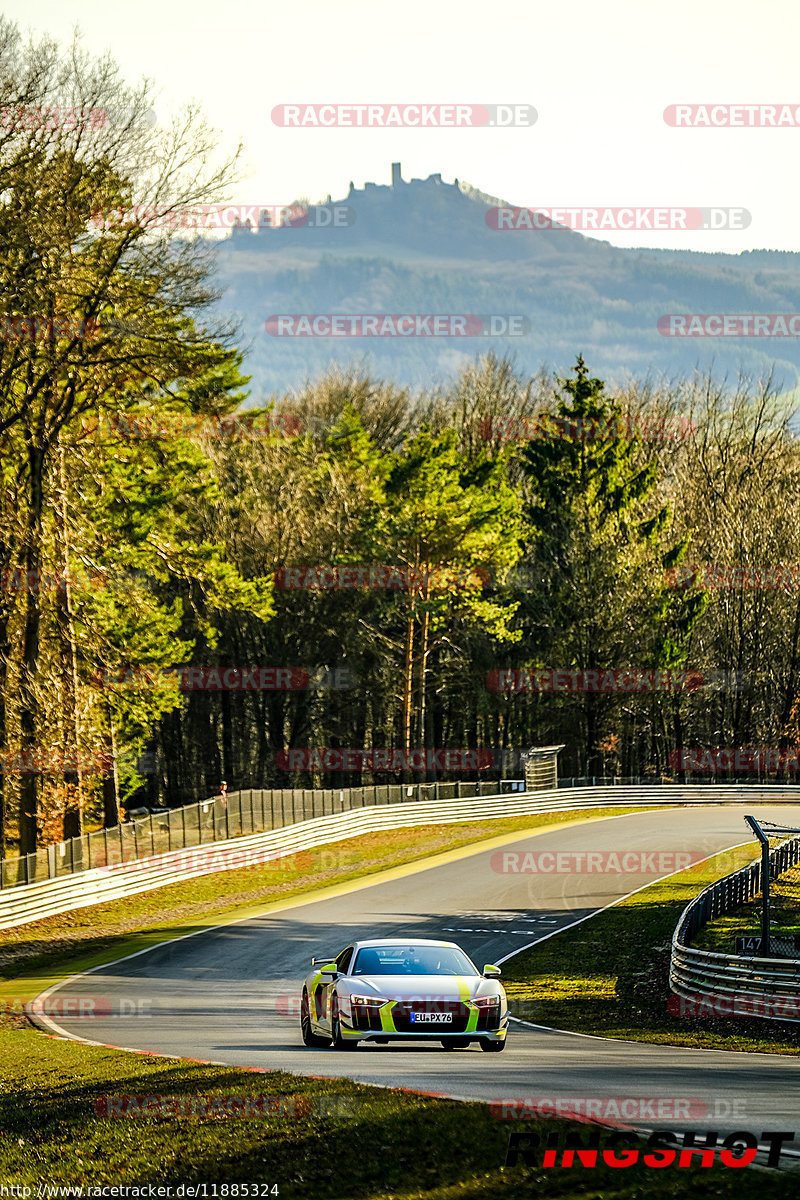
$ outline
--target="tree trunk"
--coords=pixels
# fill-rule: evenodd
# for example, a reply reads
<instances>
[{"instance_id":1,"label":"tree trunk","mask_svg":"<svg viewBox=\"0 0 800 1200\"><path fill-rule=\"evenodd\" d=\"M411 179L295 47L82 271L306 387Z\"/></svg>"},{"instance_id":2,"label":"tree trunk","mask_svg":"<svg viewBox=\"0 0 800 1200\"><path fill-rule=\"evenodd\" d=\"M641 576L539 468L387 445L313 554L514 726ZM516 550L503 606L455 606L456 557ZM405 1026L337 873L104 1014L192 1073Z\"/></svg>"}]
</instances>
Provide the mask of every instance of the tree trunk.
<instances>
[{"instance_id":1,"label":"tree trunk","mask_svg":"<svg viewBox=\"0 0 800 1200\"><path fill-rule=\"evenodd\" d=\"M7 787L8 776L4 768L4 761L7 753L6 732L6 706L5 701L7 674L6 664L9 651L11 647L7 637L7 622L0 623L0 860L5 859L6 833L6 814L8 798Z\"/></svg>"},{"instance_id":2,"label":"tree trunk","mask_svg":"<svg viewBox=\"0 0 800 1200\"><path fill-rule=\"evenodd\" d=\"M407 755L411 747L411 720L413 685L413 669L414 661L413 657L414 641L414 615L412 610L407 620L405 644L402 713L402 746ZM410 782L410 773L407 769L402 771L402 783Z\"/></svg>"},{"instance_id":3,"label":"tree trunk","mask_svg":"<svg viewBox=\"0 0 800 1200\"><path fill-rule=\"evenodd\" d=\"M422 629L422 644L420 656L419 711L419 718L418 727L420 731L420 744L427 745L426 699L427 687L427 663L429 651L429 635L430 615L427 608L423 614ZM425 594L427 600L428 585L426 581ZM418 775L419 779L425 778L421 771Z\"/></svg>"},{"instance_id":4,"label":"tree trunk","mask_svg":"<svg viewBox=\"0 0 800 1200\"><path fill-rule=\"evenodd\" d=\"M63 840L80 836L82 831L83 797L82 775L79 761L80 745L77 656L71 597L69 534L67 524L66 490L63 447L59 447L58 455L59 497L54 509L55 548L58 567L55 605L57 634L61 667L62 689L62 740L66 764L63 776L66 796L63 822Z\"/></svg>"},{"instance_id":5,"label":"tree trunk","mask_svg":"<svg viewBox=\"0 0 800 1200\"><path fill-rule=\"evenodd\" d=\"M228 691L222 690L220 694L222 725L222 748L223 776L225 780L229 782L229 786L233 787L234 769L233 738L233 727L231 709L231 697ZM242 785L244 781L240 780L238 784Z\"/></svg>"},{"instance_id":6,"label":"tree trunk","mask_svg":"<svg viewBox=\"0 0 800 1200\"><path fill-rule=\"evenodd\" d=\"M37 736L36 717L37 713L36 682L39 666L41 548L41 534L43 503L44 450L28 441L29 493L25 562L28 584L26 591L26 609L23 640L23 654L20 684L20 740L22 756L22 780L20 796L19 825L20 855L34 853L37 847L38 806L40 790L39 776L34 773L35 759L41 757L37 753Z\"/></svg>"},{"instance_id":7,"label":"tree trunk","mask_svg":"<svg viewBox=\"0 0 800 1200\"><path fill-rule=\"evenodd\" d=\"M119 795L113 715L110 705L106 705L106 724L105 744L104 748L111 765L104 773L102 786L104 817L104 828L108 829L117 827L120 822Z\"/></svg>"}]
</instances>

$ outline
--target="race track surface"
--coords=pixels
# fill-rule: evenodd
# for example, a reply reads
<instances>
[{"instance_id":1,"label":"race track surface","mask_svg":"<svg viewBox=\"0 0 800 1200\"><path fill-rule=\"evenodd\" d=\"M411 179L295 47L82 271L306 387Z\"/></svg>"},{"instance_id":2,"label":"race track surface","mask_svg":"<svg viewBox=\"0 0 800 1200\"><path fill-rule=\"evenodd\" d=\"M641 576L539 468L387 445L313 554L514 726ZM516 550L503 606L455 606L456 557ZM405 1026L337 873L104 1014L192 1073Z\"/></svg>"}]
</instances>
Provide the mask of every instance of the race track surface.
<instances>
[{"instance_id":1,"label":"race track surface","mask_svg":"<svg viewBox=\"0 0 800 1200\"><path fill-rule=\"evenodd\" d=\"M404 935L456 941L479 966L498 962L662 876L673 868L631 873L506 873L496 868L506 852L627 851L689 853L693 860L752 840L743 814L800 826L800 807L749 804L745 806L673 809L632 814L521 837L518 842L336 896L184 938L70 980L51 994L48 1003L91 996L109 1001L113 1015L85 1020L62 1016L46 1021L51 1030L105 1044L242 1066L275 1069L438 1093L465 1100L497 1101L503 1098L630 1098L690 1102L689 1109L669 1103L670 1120L649 1119L646 1103L628 1123L645 1128L737 1130L795 1130L800 1141L800 1058L684 1049L592 1038L512 1023L505 1053L490 1056L477 1047L446 1053L438 1044L385 1046L363 1044L350 1053L304 1048L300 1039L297 998L312 955L335 955L354 938Z\"/></svg>"}]
</instances>

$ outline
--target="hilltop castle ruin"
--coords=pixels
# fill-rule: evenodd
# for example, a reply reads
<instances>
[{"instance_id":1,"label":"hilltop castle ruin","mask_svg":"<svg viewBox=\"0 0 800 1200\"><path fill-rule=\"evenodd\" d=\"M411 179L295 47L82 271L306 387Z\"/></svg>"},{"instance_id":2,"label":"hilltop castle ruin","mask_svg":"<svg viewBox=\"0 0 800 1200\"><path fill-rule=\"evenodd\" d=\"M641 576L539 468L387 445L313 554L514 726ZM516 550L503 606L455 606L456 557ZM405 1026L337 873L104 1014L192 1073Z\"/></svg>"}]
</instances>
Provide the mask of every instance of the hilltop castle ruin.
<instances>
[{"instance_id":1,"label":"hilltop castle ruin","mask_svg":"<svg viewBox=\"0 0 800 1200\"><path fill-rule=\"evenodd\" d=\"M389 200L395 202L400 199L411 201L424 198L436 190L442 198L447 194L454 199L465 199L465 193L457 179L451 184L443 183L441 173L432 174L425 179L402 180L401 163L391 163L391 183L385 185L367 181L362 189L358 189L351 180L347 196L343 201L333 202L329 194L323 205L311 205L310 210L335 204L369 207L375 200ZM268 235L287 228L287 224L273 226L268 210L262 210L259 224L254 227L249 219L242 223L238 221L232 226L231 232L234 237L262 232Z\"/></svg>"}]
</instances>

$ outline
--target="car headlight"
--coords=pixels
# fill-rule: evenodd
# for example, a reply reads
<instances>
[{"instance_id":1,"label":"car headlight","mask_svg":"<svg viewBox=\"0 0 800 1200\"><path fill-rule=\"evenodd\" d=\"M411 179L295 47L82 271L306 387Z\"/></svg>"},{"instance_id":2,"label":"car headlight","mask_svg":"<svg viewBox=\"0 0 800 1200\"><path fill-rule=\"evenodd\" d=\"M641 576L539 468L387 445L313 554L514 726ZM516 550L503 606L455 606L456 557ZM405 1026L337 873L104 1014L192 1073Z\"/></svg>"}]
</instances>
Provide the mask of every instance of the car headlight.
<instances>
[{"instance_id":1,"label":"car headlight","mask_svg":"<svg viewBox=\"0 0 800 1200\"><path fill-rule=\"evenodd\" d=\"M480 997L473 1000L472 1003L477 1007L481 1009L487 1009L499 1007L500 1003L500 999L497 995L490 997Z\"/></svg>"},{"instance_id":2,"label":"car headlight","mask_svg":"<svg viewBox=\"0 0 800 1200\"><path fill-rule=\"evenodd\" d=\"M372 996L356 995L351 995L350 1000L352 1005L356 1006L375 1007L380 1007L388 1002L386 999Z\"/></svg>"}]
</instances>

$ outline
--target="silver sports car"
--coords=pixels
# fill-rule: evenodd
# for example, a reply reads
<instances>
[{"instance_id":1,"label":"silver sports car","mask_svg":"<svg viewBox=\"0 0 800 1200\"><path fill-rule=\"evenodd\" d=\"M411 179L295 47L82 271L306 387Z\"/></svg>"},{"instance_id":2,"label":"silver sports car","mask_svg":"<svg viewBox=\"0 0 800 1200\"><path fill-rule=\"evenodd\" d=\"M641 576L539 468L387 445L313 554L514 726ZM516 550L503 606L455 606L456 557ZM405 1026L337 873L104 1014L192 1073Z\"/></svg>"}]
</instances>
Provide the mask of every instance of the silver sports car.
<instances>
[{"instance_id":1,"label":"silver sports car","mask_svg":"<svg viewBox=\"0 0 800 1200\"><path fill-rule=\"evenodd\" d=\"M455 943L420 939L361 940L346 947L335 959L312 958L312 970L304 981L301 1002L301 1027L304 1044L315 1047L332 1045L337 1049L353 1049L360 1040L382 1043L404 1039L440 1041L445 1049L461 1048L476 1040L484 1051L503 1051L507 1035L508 1013L505 991L499 982L500 968L487 964L481 972Z\"/></svg>"}]
</instances>

